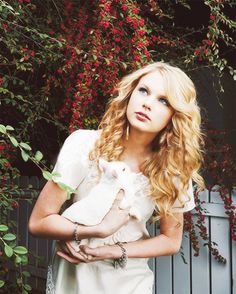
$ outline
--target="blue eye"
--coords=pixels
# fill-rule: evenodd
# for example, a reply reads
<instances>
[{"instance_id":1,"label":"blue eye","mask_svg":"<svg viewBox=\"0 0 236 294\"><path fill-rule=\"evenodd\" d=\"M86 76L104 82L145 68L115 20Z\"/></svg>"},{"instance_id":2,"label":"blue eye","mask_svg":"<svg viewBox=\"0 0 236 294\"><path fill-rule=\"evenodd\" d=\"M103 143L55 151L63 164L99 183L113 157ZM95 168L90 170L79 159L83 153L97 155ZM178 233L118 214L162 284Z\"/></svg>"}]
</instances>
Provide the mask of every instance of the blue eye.
<instances>
[{"instance_id":1,"label":"blue eye","mask_svg":"<svg viewBox=\"0 0 236 294\"><path fill-rule=\"evenodd\" d=\"M159 100L163 105L170 106L170 105L167 99L165 98L159 98Z\"/></svg>"},{"instance_id":2,"label":"blue eye","mask_svg":"<svg viewBox=\"0 0 236 294\"><path fill-rule=\"evenodd\" d=\"M148 94L148 92L146 88L142 87L141 86L138 90L139 92Z\"/></svg>"}]
</instances>

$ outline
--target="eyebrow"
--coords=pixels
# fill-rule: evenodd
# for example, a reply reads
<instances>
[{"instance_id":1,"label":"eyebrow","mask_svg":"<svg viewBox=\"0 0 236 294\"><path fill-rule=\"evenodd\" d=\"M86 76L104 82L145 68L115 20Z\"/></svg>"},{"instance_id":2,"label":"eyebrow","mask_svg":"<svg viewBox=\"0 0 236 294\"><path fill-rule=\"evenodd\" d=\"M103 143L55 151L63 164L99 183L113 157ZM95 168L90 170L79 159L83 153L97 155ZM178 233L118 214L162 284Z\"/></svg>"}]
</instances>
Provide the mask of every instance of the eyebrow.
<instances>
[{"instance_id":1,"label":"eyebrow","mask_svg":"<svg viewBox=\"0 0 236 294\"><path fill-rule=\"evenodd\" d=\"M146 89L148 92L149 94L151 92L150 88L146 85L144 84L140 84L139 88L140 87L142 87L146 88ZM158 95L158 98L166 98L164 99L168 100L167 96L165 95Z\"/></svg>"}]
</instances>

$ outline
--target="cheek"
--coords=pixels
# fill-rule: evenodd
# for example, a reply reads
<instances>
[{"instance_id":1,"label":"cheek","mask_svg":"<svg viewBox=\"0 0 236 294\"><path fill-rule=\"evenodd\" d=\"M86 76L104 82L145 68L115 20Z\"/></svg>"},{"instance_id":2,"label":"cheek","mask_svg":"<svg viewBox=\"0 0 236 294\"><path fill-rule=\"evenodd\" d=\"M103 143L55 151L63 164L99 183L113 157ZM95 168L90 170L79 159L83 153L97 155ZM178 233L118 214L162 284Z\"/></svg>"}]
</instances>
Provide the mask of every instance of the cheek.
<instances>
[{"instance_id":1,"label":"cheek","mask_svg":"<svg viewBox=\"0 0 236 294\"><path fill-rule=\"evenodd\" d=\"M173 115L173 111L171 109L164 107L166 106L161 106L161 107L159 106L156 110L156 121L159 122L160 122L160 119L163 123L163 125L169 124L168 123L171 119Z\"/></svg>"},{"instance_id":2,"label":"cheek","mask_svg":"<svg viewBox=\"0 0 236 294\"><path fill-rule=\"evenodd\" d=\"M131 97L127 106L127 110L126 113L127 111L127 116L131 115L134 111L135 109L135 105L136 105L134 97L131 96Z\"/></svg>"}]
</instances>

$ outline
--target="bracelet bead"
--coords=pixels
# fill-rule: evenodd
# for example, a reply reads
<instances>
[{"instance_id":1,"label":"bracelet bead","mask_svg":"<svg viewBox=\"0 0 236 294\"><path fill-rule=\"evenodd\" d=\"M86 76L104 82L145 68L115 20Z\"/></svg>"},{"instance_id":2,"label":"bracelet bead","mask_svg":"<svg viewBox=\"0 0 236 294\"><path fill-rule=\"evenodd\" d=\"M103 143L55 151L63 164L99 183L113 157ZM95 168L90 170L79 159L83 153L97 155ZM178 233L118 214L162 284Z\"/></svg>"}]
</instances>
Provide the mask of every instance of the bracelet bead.
<instances>
[{"instance_id":1,"label":"bracelet bead","mask_svg":"<svg viewBox=\"0 0 236 294\"><path fill-rule=\"evenodd\" d=\"M81 240L79 238L78 233L77 229L78 231L78 223L75 224L74 233L74 239L78 246L79 244L80 246Z\"/></svg>"},{"instance_id":2,"label":"bracelet bead","mask_svg":"<svg viewBox=\"0 0 236 294\"><path fill-rule=\"evenodd\" d=\"M117 267L124 268L125 268L127 263L128 256L127 255L126 249L124 248L122 243L121 242L117 242L116 245L117 245L121 248L122 254L120 258L114 260L114 264L113 262L114 268L119 268Z\"/></svg>"}]
</instances>

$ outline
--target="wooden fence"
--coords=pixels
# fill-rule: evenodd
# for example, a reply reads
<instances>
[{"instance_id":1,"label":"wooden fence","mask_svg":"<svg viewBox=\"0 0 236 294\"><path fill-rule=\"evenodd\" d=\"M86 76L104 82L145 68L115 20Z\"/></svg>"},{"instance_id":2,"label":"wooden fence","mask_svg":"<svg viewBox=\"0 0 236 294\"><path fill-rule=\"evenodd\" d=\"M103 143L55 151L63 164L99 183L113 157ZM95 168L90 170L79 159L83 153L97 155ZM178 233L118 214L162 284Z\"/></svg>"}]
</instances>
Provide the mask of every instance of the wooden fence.
<instances>
[{"instance_id":1,"label":"wooden fence","mask_svg":"<svg viewBox=\"0 0 236 294\"><path fill-rule=\"evenodd\" d=\"M228 260L225 265L218 263L211 255L206 247L201 246L200 252L200 256L196 257L194 256L187 233L184 233L182 248L187 265L184 263L180 253L169 257L162 257L150 260L150 267L154 270L156 279L154 294L236 294L236 242L231 241L227 216L224 212L222 201L217 192L212 192L204 191L201 195L201 199L205 201L204 207L206 210L206 221L208 230L211 240L217 242L219 251ZM50 260L51 250L51 241L32 237L28 232L27 227L28 220L32 210L33 204L28 201L31 192L27 188L30 183L36 191L40 191L45 181L41 181L36 177L22 177L19 181L19 185L25 190L19 198L19 208L13 211L10 217L17 222L16 232L18 236L20 244L26 246L32 254L30 255L28 268L32 276L30 281L34 289L41 290L44 294L47 266ZM149 223L148 228L151 235L155 235L159 233L157 228ZM232 194L234 204L236 202L236 192ZM192 211L195 216L197 211ZM41 257L40 259L34 257Z\"/></svg>"}]
</instances>

